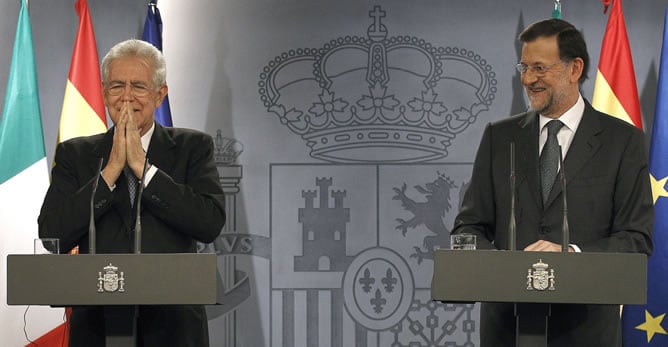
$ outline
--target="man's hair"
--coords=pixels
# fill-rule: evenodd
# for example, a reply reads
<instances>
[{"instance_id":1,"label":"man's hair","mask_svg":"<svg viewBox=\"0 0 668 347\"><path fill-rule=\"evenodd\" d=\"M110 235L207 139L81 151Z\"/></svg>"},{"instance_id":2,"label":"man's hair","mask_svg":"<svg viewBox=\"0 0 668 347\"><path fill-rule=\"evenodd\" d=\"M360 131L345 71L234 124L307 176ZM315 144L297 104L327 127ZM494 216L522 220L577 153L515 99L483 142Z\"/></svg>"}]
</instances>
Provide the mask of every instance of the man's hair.
<instances>
[{"instance_id":1,"label":"man's hair","mask_svg":"<svg viewBox=\"0 0 668 347\"><path fill-rule=\"evenodd\" d=\"M131 57L138 57L147 61L154 70L152 78L152 82L156 90L166 84L166 62L161 52L151 44L142 40L130 39L119 43L112 47L102 60L101 68L102 74L102 82L107 83L109 76L109 69L111 62L118 58Z\"/></svg>"},{"instance_id":2,"label":"man's hair","mask_svg":"<svg viewBox=\"0 0 668 347\"><path fill-rule=\"evenodd\" d=\"M540 37L549 37L556 36L561 61L570 62L576 58L581 58L584 63L582 74L578 82L582 84L587 78L590 62L586 44L582 33L578 30L570 23L561 19L551 18L534 23L529 26L519 35L518 40L524 43L531 42Z\"/></svg>"}]
</instances>

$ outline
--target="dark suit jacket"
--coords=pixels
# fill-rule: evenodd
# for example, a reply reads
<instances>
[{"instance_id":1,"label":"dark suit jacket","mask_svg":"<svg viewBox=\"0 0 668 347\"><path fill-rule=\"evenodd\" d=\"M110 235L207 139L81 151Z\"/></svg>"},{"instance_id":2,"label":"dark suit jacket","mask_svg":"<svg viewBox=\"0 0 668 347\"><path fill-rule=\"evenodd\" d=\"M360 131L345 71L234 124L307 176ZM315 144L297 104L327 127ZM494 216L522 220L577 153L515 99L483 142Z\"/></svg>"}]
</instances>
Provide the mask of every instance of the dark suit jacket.
<instances>
[{"instance_id":1,"label":"dark suit jacket","mask_svg":"<svg viewBox=\"0 0 668 347\"><path fill-rule=\"evenodd\" d=\"M211 243L220 233L225 221L224 198L213 156L213 142L210 136L194 130L163 127L157 124L147 152L148 162L159 169L143 192L141 205L142 231L142 253L178 253L197 252L197 241ZM105 166L112 146L114 128L103 134L77 138L59 144L56 150L55 163L52 172L52 182L44 201L39 218L39 236L60 238L61 249L67 251L78 245L80 253L88 253L89 204L99 160L103 157ZM95 220L97 229L96 253L134 253L134 213L131 207L125 178L122 174L112 192L101 177L94 199ZM156 312L156 307L141 309L139 325L145 338L152 334L158 336L153 329L163 329L162 340L151 340L151 345L171 345L177 341L181 341L180 345L204 345L208 343L207 322L203 306L164 309L172 317L180 317L151 326L141 318L145 316L160 317L162 311ZM72 340L76 340L78 332L97 321L103 326L101 311L93 307L72 312ZM102 333L99 326L90 328L95 334Z\"/></svg>"},{"instance_id":2,"label":"dark suit jacket","mask_svg":"<svg viewBox=\"0 0 668 347\"><path fill-rule=\"evenodd\" d=\"M639 252L650 254L652 249L653 204L651 192L645 144L643 133L631 125L595 110L586 102L584 114L564 160L570 233L570 243L579 246L583 252ZM561 243L562 218L562 187L556 183L547 201L543 204L540 190L538 128L538 115L534 112L528 112L487 125L475 160L470 186L463 199L461 210L454 223L453 233L474 233L478 235L478 248L508 249L508 230L510 211L510 143L515 142L516 162L516 205L517 249L522 249L540 239ZM619 306L553 305L549 336L550 346L620 346ZM512 305L494 304L483 304L481 310L481 346L513 346L514 324Z\"/></svg>"}]
</instances>

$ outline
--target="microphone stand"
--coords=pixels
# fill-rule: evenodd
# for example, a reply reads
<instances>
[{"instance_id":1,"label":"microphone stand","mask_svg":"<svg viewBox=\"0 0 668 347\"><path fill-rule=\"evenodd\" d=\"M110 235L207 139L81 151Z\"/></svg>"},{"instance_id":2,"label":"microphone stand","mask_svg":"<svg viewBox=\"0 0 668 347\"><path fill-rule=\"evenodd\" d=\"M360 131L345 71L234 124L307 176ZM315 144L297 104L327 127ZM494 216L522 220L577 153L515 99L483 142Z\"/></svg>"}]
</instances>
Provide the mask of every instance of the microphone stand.
<instances>
[{"instance_id":1,"label":"microphone stand","mask_svg":"<svg viewBox=\"0 0 668 347\"><path fill-rule=\"evenodd\" d=\"M135 224L135 231L134 248L135 254L141 254L141 241L142 237L141 216L140 217L141 209L141 203L144 186L145 178L148 166L148 157L145 155L145 159L142 172L142 176L138 183L139 183L139 188L137 193L135 207L136 207Z\"/></svg>"},{"instance_id":2,"label":"microphone stand","mask_svg":"<svg viewBox=\"0 0 668 347\"><path fill-rule=\"evenodd\" d=\"M559 148L559 156L560 172L559 176L562 189L563 209L562 232L562 252L568 252L569 248L569 233L568 212L567 199L565 170L564 166L562 153L560 145Z\"/></svg>"},{"instance_id":3,"label":"microphone stand","mask_svg":"<svg viewBox=\"0 0 668 347\"><path fill-rule=\"evenodd\" d=\"M515 162L515 157L514 142L510 142L510 211L508 233L508 245L510 251L516 251L516 230L515 207L515 193L516 185Z\"/></svg>"},{"instance_id":4,"label":"microphone stand","mask_svg":"<svg viewBox=\"0 0 668 347\"><path fill-rule=\"evenodd\" d=\"M89 233L89 254L96 254L96 232L94 212L94 198L97 190L102 168L104 157L99 159L98 167L96 173L95 180L93 183L92 191L90 199L90 204Z\"/></svg>"}]
</instances>

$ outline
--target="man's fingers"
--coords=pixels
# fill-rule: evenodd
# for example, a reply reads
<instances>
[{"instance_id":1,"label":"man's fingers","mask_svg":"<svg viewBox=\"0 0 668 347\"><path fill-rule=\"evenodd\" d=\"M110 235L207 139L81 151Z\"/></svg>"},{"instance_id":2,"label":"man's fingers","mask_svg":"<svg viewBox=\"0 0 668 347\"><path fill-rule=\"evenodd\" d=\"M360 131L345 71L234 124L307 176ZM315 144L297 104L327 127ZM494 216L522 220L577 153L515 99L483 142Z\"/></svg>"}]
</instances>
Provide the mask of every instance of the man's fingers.
<instances>
[{"instance_id":1,"label":"man's fingers","mask_svg":"<svg viewBox=\"0 0 668 347\"><path fill-rule=\"evenodd\" d=\"M539 240L528 246L523 250L528 251L541 251L560 252L561 250L561 245L556 244L548 241L543 240Z\"/></svg>"}]
</instances>

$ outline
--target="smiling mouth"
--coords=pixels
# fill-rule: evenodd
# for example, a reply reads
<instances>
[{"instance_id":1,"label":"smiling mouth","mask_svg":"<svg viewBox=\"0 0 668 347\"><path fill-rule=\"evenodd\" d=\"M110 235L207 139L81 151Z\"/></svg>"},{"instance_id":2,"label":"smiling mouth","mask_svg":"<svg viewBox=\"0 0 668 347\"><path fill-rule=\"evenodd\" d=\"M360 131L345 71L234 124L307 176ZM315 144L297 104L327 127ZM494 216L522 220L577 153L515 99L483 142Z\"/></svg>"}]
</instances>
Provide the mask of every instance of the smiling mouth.
<instances>
[{"instance_id":1,"label":"smiling mouth","mask_svg":"<svg viewBox=\"0 0 668 347\"><path fill-rule=\"evenodd\" d=\"M528 89L527 90L532 93L537 93L545 91L546 89L545 87L531 86L526 88Z\"/></svg>"}]
</instances>

